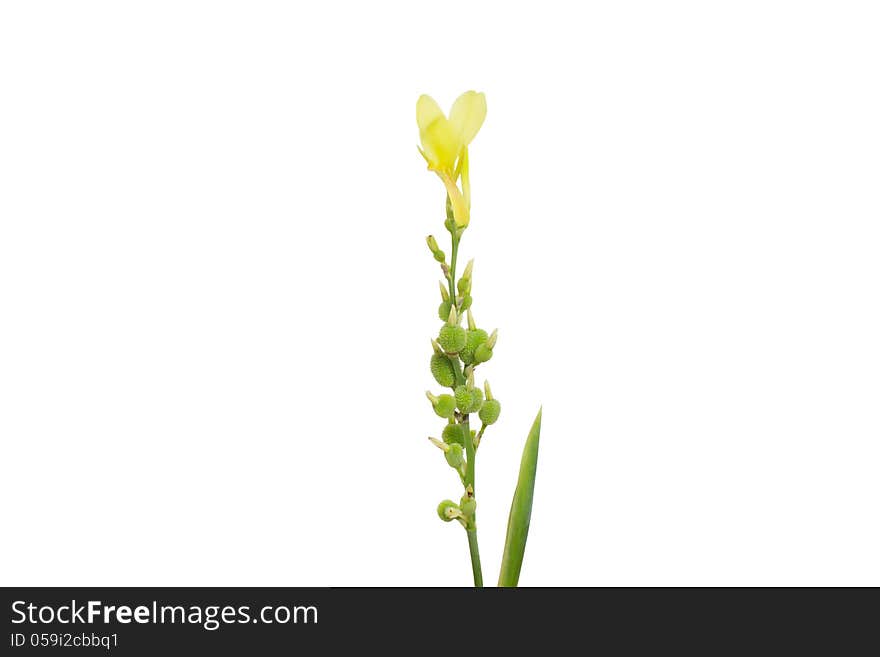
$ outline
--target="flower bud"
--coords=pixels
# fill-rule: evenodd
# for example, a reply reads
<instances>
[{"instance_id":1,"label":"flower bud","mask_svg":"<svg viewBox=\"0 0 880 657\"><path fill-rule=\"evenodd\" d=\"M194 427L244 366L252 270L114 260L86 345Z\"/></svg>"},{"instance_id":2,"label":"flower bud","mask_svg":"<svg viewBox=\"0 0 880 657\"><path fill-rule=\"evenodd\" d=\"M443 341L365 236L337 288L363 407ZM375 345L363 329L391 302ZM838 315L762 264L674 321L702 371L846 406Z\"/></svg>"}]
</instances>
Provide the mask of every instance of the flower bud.
<instances>
[{"instance_id":1,"label":"flower bud","mask_svg":"<svg viewBox=\"0 0 880 657\"><path fill-rule=\"evenodd\" d=\"M431 402L434 410L438 416L448 419L454 416L456 401L454 397L448 394L443 394L436 396L428 391L426 395Z\"/></svg>"},{"instance_id":2,"label":"flower bud","mask_svg":"<svg viewBox=\"0 0 880 657\"><path fill-rule=\"evenodd\" d=\"M472 298L469 294L462 296L459 300L459 306L461 310L466 310L470 308L472 304Z\"/></svg>"},{"instance_id":3,"label":"flower bud","mask_svg":"<svg viewBox=\"0 0 880 657\"><path fill-rule=\"evenodd\" d=\"M479 417L484 425L490 425L496 422L500 414L501 406L499 401L494 399L486 399L483 403L479 411Z\"/></svg>"},{"instance_id":4,"label":"flower bud","mask_svg":"<svg viewBox=\"0 0 880 657\"><path fill-rule=\"evenodd\" d=\"M445 254L439 247L433 235L429 235L426 239L426 242L436 261L441 262L441 263L445 261Z\"/></svg>"},{"instance_id":5,"label":"flower bud","mask_svg":"<svg viewBox=\"0 0 880 657\"><path fill-rule=\"evenodd\" d=\"M477 504L473 495L466 492L460 499L460 510L463 515L471 517L475 514Z\"/></svg>"},{"instance_id":6,"label":"flower bud","mask_svg":"<svg viewBox=\"0 0 880 657\"><path fill-rule=\"evenodd\" d=\"M452 302L448 299L444 299L441 303L438 308L438 315L440 319L446 321L450 313L452 306Z\"/></svg>"},{"instance_id":7,"label":"flower bud","mask_svg":"<svg viewBox=\"0 0 880 657\"><path fill-rule=\"evenodd\" d=\"M459 385L455 390L455 401L458 408L461 413L466 414L477 412L480 408L483 402L483 398L482 391L478 388L469 387L466 385Z\"/></svg>"},{"instance_id":8,"label":"flower bud","mask_svg":"<svg viewBox=\"0 0 880 657\"><path fill-rule=\"evenodd\" d=\"M449 292L446 286L443 281L439 281L439 286L441 297L443 301L448 301L450 297L449 296ZM443 317L444 321L447 318L449 313L447 312Z\"/></svg>"},{"instance_id":9,"label":"flower bud","mask_svg":"<svg viewBox=\"0 0 880 657\"><path fill-rule=\"evenodd\" d=\"M449 522L457 518L461 517L462 513L459 507L452 501L447 499L440 502L437 508L438 517L445 522Z\"/></svg>"},{"instance_id":10,"label":"flower bud","mask_svg":"<svg viewBox=\"0 0 880 657\"><path fill-rule=\"evenodd\" d=\"M430 359L430 366L431 372L436 381L442 386L447 387L454 387L455 382L455 378L453 366L448 356L441 354L433 353Z\"/></svg>"},{"instance_id":11,"label":"flower bud","mask_svg":"<svg viewBox=\"0 0 880 657\"><path fill-rule=\"evenodd\" d=\"M457 444L464 446L465 442L466 432L467 431L463 425L455 423L449 423L444 429L442 433L442 438L445 443L450 444Z\"/></svg>"},{"instance_id":12,"label":"flower bud","mask_svg":"<svg viewBox=\"0 0 880 657\"><path fill-rule=\"evenodd\" d=\"M467 264L464 270L461 278L470 281L472 277L474 263L474 259L471 259Z\"/></svg>"},{"instance_id":13,"label":"flower bud","mask_svg":"<svg viewBox=\"0 0 880 657\"><path fill-rule=\"evenodd\" d=\"M451 305L450 311L446 320L446 326L455 326L459 324L459 318L455 305Z\"/></svg>"},{"instance_id":14,"label":"flower bud","mask_svg":"<svg viewBox=\"0 0 880 657\"><path fill-rule=\"evenodd\" d=\"M462 278L457 282L457 288L460 295L466 295L470 294L471 290L471 283L470 279Z\"/></svg>"}]
</instances>

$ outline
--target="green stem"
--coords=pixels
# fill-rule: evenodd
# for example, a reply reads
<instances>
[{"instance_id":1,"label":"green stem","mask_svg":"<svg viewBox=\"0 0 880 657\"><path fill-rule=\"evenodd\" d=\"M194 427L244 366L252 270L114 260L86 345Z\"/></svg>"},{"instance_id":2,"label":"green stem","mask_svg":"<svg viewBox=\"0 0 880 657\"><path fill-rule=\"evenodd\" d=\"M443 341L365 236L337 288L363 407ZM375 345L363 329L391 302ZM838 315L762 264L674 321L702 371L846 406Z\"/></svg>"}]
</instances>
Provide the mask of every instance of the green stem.
<instances>
[{"instance_id":1,"label":"green stem","mask_svg":"<svg viewBox=\"0 0 880 657\"><path fill-rule=\"evenodd\" d=\"M474 587L483 587L480 557L479 552L475 513L471 518L471 528L467 530L468 541L474 581ZM471 436L469 424L469 416L465 415L461 422L465 429L465 446L467 458L467 465L464 484L466 489L469 485L475 496L475 465L476 453Z\"/></svg>"},{"instance_id":2,"label":"green stem","mask_svg":"<svg viewBox=\"0 0 880 657\"><path fill-rule=\"evenodd\" d=\"M467 532L474 582L474 586L478 588L483 587L478 541L476 529L466 531Z\"/></svg>"},{"instance_id":3,"label":"green stem","mask_svg":"<svg viewBox=\"0 0 880 657\"><path fill-rule=\"evenodd\" d=\"M469 415L464 415L461 420L461 424L465 427L465 445L467 464L464 483L466 489L469 485L475 494L475 463L476 453L471 436L469 424ZM475 587L482 587L483 584L475 515L471 518L472 528L467 530L467 535ZM456 306L456 268L460 236L454 231L450 231L452 240L449 282L449 293L452 304ZM457 385L465 384L465 380L458 359L453 357L452 361ZM451 212L447 211L447 217L451 218Z\"/></svg>"},{"instance_id":4,"label":"green stem","mask_svg":"<svg viewBox=\"0 0 880 657\"><path fill-rule=\"evenodd\" d=\"M449 281L449 291L451 304L457 308L455 283L458 249L460 238L457 237L453 231L452 236L452 242Z\"/></svg>"}]
</instances>

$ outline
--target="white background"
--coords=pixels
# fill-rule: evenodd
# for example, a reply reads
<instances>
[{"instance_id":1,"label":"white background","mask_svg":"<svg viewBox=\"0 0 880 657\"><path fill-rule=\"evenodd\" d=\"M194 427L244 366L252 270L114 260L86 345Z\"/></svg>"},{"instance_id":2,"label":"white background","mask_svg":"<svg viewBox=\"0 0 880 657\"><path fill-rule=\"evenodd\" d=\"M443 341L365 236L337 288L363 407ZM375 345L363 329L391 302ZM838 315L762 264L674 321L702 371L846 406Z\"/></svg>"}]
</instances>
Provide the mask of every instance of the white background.
<instances>
[{"instance_id":1,"label":"white background","mask_svg":"<svg viewBox=\"0 0 880 657\"><path fill-rule=\"evenodd\" d=\"M532 529L521 581L522 585L880 585L880 408L880 86L880 22L875 2L521 3L9 2L0 9L0 579L5 585L468 585L470 573L464 532L434 515L438 500L460 495L456 476L425 438L441 429L427 404L429 339L437 330L438 273L422 238L442 232L443 190L416 152L415 100L429 92L446 108L466 88L487 93L489 117L472 147L473 219L463 241L463 258L476 256L474 313L480 325L501 328L494 359L484 368L505 410L482 444L478 466L479 528L486 581L495 582L522 442L540 404L545 410Z\"/></svg>"}]
</instances>

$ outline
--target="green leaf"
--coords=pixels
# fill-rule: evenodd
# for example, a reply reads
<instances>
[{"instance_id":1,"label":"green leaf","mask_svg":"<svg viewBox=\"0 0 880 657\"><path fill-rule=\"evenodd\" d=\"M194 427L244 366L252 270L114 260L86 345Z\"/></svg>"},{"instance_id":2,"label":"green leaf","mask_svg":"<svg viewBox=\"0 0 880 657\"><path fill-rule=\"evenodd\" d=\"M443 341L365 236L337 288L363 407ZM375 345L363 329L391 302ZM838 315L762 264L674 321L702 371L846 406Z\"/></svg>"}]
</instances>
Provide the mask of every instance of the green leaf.
<instances>
[{"instance_id":1,"label":"green leaf","mask_svg":"<svg viewBox=\"0 0 880 657\"><path fill-rule=\"evenodd\" d=\"M537 463L542 415L542 410L539 410L524 447L520 467L519 476L510 511L505 545L498 585L500 587L513 587L517 586L522 564L530 523Z\"/></svg>"}]
</instances>

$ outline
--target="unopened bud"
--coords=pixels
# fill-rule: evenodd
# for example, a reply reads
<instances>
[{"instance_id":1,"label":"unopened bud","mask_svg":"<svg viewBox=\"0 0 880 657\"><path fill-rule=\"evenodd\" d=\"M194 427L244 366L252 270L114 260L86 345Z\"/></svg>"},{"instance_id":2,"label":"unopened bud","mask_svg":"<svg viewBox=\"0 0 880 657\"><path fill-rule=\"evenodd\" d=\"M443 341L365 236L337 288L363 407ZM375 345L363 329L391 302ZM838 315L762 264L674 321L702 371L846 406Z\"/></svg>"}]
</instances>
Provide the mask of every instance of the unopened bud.
<instances>
[{"instance_id":1,"label":"unopened bud","mask_svg":"<svg viewBox=\"0 0 880 657\"><path fill-rule=\"evenodd\" d=\"M433 253L439 250L439 247L434 236L429 234L426 238L426 242L430 251Z\"/></svg>"},{"instance_id":2,"label":"unopened bud","mask_svg":"<svg viewBox=\"0 0 880 657\"><path fill-rule=\"evenodd\" d=\"M426 239L426 242L436 261L441 262L441 263L445 261L445 256L444 252L440 249L433 235L429 235Z\"/></svg>"},{"instance_id":3,"label":"unopened bud","mask_svg":"<svg viewBox=\"0 0 880 657\"><path fill-rule=\"evenodd\" d=\"M467 312L467 322L469 331L476 331L476 325L472 313L469 309Z\"/></svg>"},{"instance_id":4,"label":"unopened bud","mask_svg":"<svg viewBox=\"0 0 880 657\"><path fill-rule=\"evenodd\" d=\"M498 331L496 328L491 334L487 340L486 345L489 349L493 349L496 344L498 336Z\"/></svg>"},{"instance_id":5,"label":"unopened bud","mask_svg":"<svg viewBox=\"0 0 880 657\"><path fill-rule=\"evenodd\" d=\"M449 447L447 444L433 437L428 437L429 441L444 452L448 451Z\"/></svg>"},{"instance_id":6,"label":"unopened bud","mask_svg":"<svg viewBox=\"0 0 880 657\"><path fill-rule=\"evenodd\" d=\"M438 308L438 315L442 321L447 321L452 305L451 301L448 299L443 300Z\"/></svg>"},{"instance_id":7,"label":"unopened bud","mask_svg":"<svg viewBox=\"0 0 880 657\"><path fill-rule=\"evenodd\" d=\"M454 304L450 309L447 319L447 326L454 326L458 325L459 321L457 312Z\"/></svg>"},{"instance_id":8,"label":"unopened bud","mask_svg":"<svg viewBox=\"0 0 880 657\"><path fill-rule=\"evenodd\" d=\"M467 264L462 275L462 279L469 280L472 278L473 269L474 263L474 259L471 259Z\"/></svg>"},{"instance_id":9,"label":"unopened bud","mask_svg":"<svg viewBox=\"0 0 880 657\"><path fill-rule=\"evenodd\" d=\"M439 281L439 285L442 301L448 301L450 297L449 296L449 292L447 287L443 281ZM448 313L446 315L448 318Z\"/></svg>"},{"instance_id":10,"label":"unopened bud","mask_svg":"<svg viewBox=\"0 0 880 657\"><path fill-rule=\"evenodd\" d=\"M466 492L460 499L460 509L463 515L468 516L473 516L475 513L477 504L471 488L470 493Z\"/></svg>"}]
</instances>

